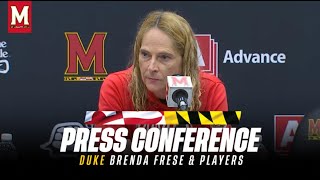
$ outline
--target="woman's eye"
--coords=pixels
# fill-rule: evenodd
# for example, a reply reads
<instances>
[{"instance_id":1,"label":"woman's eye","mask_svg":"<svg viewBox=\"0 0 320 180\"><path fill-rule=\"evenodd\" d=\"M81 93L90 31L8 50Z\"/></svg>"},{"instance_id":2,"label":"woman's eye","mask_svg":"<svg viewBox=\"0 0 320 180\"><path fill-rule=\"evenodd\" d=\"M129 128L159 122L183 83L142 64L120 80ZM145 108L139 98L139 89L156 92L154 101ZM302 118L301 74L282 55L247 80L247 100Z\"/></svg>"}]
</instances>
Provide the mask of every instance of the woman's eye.
<instances>
[{"instance_id":1,"label":"woman's eye","mask_svg":"<svg viewBox=\"0 0 320 180\"><path fill-rule=\"evenodd\" d=\"M147 58L148 56L149 55L145 52L141 52L141 56L144 58Z\"/></svg>"},{"instance_id":2,"label":"woman's eye","mask_svg":"<svg viewBox=\"0 0 320 180\"><path fill-rule=\"evenodd\" d=\"M163 60L168 60L169 58L170 57L166 55L162 55L159 57Z\"/></svg>"}]
</instances>

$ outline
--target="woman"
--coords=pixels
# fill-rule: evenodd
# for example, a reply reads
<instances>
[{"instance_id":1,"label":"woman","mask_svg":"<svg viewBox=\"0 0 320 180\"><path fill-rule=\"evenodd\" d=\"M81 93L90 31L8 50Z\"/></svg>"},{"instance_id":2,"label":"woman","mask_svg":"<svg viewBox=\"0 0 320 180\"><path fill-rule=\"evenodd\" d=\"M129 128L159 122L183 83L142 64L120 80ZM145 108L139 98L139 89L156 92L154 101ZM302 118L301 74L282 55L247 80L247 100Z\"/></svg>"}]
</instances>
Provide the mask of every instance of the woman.
<instances>
[{"instance_id":1,"label":"woman","mask_svg":"<svg viewBox=\"0 0 320 180\"><path fill-rule=\"evenodd\" d=\"M146 16L142 22L136 36L133 52L132 66L125 70L109 74L104 81L100 89L99 106L99 111L174 111L178 108L167 107L166 98L166 89L167 77L176 74L180 74L184 76L190 76L193 85L192 102L189 106L188 110L193 111L228 111L227 95L224 84L218 78L213 75L200 71L198 65L197 42L192 29L188 22L182 17L173 12L163 11L153 11Z\"/></svg>"}]
</instances>

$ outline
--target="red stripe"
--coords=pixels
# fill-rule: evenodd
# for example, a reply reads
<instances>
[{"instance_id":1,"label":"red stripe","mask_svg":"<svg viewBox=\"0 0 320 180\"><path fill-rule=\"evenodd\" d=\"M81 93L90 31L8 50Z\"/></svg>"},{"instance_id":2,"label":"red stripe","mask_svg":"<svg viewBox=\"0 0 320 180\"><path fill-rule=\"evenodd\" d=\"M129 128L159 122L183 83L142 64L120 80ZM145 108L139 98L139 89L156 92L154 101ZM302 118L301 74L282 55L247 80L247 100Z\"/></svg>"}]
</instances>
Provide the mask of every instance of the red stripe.
<instances>
[{"instance_id":1,"label":"red stripe","mask_svg":"<svg viewBox=\"0 0 320 180\"><path fill-rule=\"evenodd\" d=\"M124 118L123 117L122 112L116 112L116 114L115 115L107 116L101 111L96 111L93 115L91 121L86 124L89 124L102 125L109 122L120 119Z\"/></svg>"},{"instance_id":2,"label":"red stripe","mask_svg":"<svg viewBox=\"0 0 320 180\"><path fill-rule=\"evenodd\" d=\"M95 124L99 122L100 121L105 118L105 114L100 111L95 111L92 116L90 121L85 124Z\"/></svg>"},{"instance_id":3,"label":"red stripe","mask_svg":"<svg viewBox=\"0 0 320 180\"><path fill-rule=\"evenodd\" d=\"M125 118L124 120L125 124L132 124L130 125L139 124L156 124L161 121L162 117L159 117L151 119L135 118Z\"/></svg>"}]
</instances>

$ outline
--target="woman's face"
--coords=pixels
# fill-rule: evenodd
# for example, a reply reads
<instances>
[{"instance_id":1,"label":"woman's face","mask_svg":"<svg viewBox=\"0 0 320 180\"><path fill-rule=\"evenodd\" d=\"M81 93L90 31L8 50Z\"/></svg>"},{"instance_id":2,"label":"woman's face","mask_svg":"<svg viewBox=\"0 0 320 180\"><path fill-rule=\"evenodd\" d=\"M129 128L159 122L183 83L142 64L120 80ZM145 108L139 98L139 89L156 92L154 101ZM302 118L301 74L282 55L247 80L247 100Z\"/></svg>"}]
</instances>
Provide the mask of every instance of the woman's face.
<instances>
[{"instance_id":1,"label":"woman's face","mask_svg":"<svg viewBox=\"0 0 320 180\"><path fill-rule=\"evenodd\" d=\"M164 32L156 28L153 28L146 32L143 38L139 54L139 65L141 72L141 76L144 83L149 91L153 92L155 96L161 99L165 99L166 95L166 91L167 77L176 74L182 74L182 57L174 46L172 39Z\"/></svg>"}]
</instances>

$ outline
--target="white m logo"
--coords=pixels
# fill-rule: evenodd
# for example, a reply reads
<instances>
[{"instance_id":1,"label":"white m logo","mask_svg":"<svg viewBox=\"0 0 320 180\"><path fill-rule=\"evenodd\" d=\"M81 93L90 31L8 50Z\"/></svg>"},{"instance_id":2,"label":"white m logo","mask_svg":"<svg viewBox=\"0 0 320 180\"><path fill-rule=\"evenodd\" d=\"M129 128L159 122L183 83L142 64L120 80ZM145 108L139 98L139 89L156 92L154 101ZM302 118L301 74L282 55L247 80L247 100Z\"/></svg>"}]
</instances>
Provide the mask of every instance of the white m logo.
<instances>
[{"instance_id":1,"label":"white m logo","mask_svg":"<svg viewBox=\"0 0 320 180\"><path fill-rule=\"evenodd\" d=\"M19 13L16 6L11 6L12 18L11 25L16 25L16 21L17 19L19 23L21 23L23 18L24 20L24 25L29 25L28 16L28 14L29 6L24 6L20 14Z\"/></svg>"}]
</instances>

